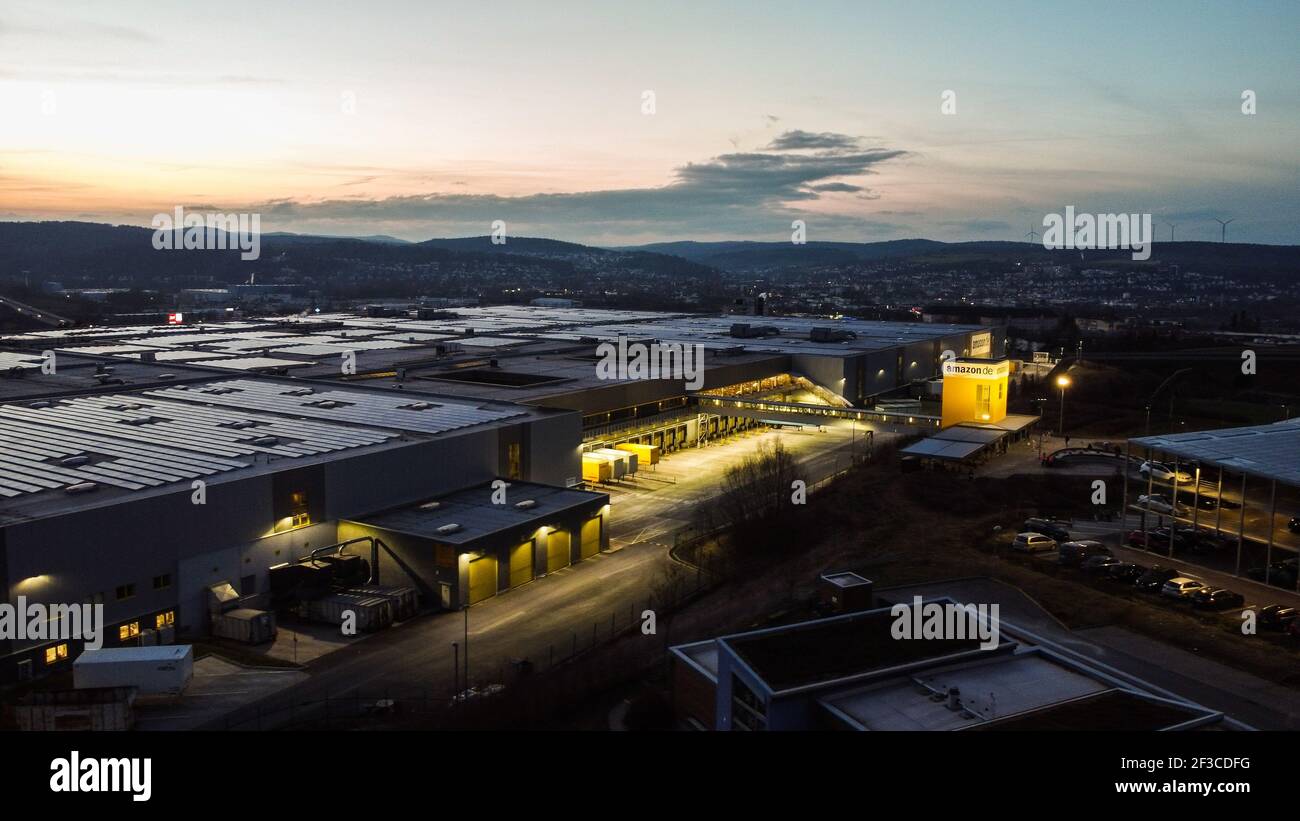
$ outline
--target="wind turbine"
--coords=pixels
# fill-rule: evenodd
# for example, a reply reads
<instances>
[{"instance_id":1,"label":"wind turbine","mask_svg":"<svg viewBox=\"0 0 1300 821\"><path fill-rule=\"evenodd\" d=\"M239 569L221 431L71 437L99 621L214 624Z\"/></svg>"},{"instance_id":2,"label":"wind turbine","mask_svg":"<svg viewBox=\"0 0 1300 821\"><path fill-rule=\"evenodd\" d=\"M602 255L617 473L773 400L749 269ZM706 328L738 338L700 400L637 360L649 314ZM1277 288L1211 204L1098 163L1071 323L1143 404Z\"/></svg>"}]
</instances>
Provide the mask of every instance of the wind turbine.
<instances>
[{"instance_id":1,"label":"wind turbine","mask_svg":"<svg viewBox=\"0 0 1300 821\"><path fill-rule=\"evenodd\" d=\"M1033 226L1031 222L1031 227L1029 232L1025 236L1029 238L1032 241L1036 240L1034 239L1041 235L1033 229Z\"/></svg>"},{"instance_id":2,"label":"wind turbine","mask_svg":"<svg viewBox=\"0 0 1300 821\"><path fill-rule=\"evenodd\" d=\"M1170 229L1170 242L1172 243L1174 240L1174 232L1177 224L1170 223L1166 223Z\"/></svg>"},{"instance_id":3,"label":"wind turbine","mask_svg":"<svg viewBox=\"0 0 1300 821\"><path fill-rule=\"evenodd\" d=\"M1235 218L1227 220L1228 221L1218 220L1216 217L1215 221L1220 223L1221 227L1221 242L1226 242L1226 226L1235 220Z\"/></svg>"}]
</instances>

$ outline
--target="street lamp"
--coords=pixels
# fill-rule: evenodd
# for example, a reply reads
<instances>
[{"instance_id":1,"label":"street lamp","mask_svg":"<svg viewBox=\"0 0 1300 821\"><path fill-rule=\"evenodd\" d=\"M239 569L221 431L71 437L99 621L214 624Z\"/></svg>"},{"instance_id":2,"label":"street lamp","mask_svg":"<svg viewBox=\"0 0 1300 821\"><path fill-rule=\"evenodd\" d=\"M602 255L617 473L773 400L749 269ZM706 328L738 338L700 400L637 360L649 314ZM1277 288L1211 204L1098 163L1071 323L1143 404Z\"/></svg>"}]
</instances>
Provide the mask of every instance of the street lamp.
<instances>
[{"instance_id":1,"label":"street lamp","mask_svg":"<svg viewBox=\"0 0 1300 821\"><path fill-rule=\"evenodd\" d=\"M1063 436L1064 402L1066 389L1071 383L1071 379L1066 375L1063 374L1057 377L1056 383L1061 392L1060 407L1060 414L1058 436Z\"/></svg>"}]
</instances>

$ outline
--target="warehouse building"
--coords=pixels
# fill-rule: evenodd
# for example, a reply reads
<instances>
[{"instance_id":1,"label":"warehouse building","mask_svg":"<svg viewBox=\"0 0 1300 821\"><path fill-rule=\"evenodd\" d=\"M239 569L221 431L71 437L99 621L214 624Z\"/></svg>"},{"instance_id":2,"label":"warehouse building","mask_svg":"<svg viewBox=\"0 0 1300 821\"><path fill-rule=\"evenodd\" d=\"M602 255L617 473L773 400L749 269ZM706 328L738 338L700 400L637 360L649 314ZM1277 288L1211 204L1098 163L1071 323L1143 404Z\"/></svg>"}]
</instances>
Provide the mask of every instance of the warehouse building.
<instances>
[{"instance_id":1,"label":"warehouse building","mask_svg":"<svg viewBox=\"0 0 1300 821\"><path fill-rule=\"evenodd\" d=\"M383 583L417 586L448 609L474 604L557 571L609 549L607 494L522 482L485 484L358 519L339 522L339 540L375 539L379 549L375 552L379 578Z\"/></svg>"},{"instance_id":2,"label":"warehouse building","mask_svg":"<svg viewBox=\"0 0 1300 821\"><path fill-rule=\"evenodd\" d=\"M592 448L614 446L628 441L654 445L666 453L770 421L817 425L828 419L853 419L869 429L939 428L939 417L917 406L899 411L879 401L939 377L944 358L1001 356L1006 342L1002 327L775 317L737 323L737 317L534 306L496 306L384 312L382 316L336 313L202 325L42 331L10 338L7 344L134 360L189 364L203 369L282 373L305 379L360 381L397 390L425 390L477 400L491 400L580 411L584 438ZM691 389L683 378L601 380L597 367L599 345L621 341L699 346L704 350L703 384Z\"/></svg>"},{"instance_id":3,"label":"warehouse building","mask_svg":"<svg viewBox=\"0 0 1300 821\"><path fill-rule=\"evenodd\" d=\"M206 632L208 587L225 582L247 597L269 592L268 570L339 541L339 523L498 479L564 487L580 477L579 416L572 412L348 386L318 385L264 377L195 380L187 370L146 385L140 373L132 390L113 384L94 391L0 404L0 437L6 444L0 459L0 573L10 602L103 604L109 643L136 644L148 630L172 628L182 637ZM0 676L9 681L70 662L79 648L34 642L11 642L0 648ZM25 376L25 392L46 377ZM485 552L498 546L486 541L473 545Z\"/></svg>"},{"instance_id":4,"label":"warehouse building","mask_svg":"<svg viewBox=\"0 0 1300 821\"><path fill-rule=\"evenodd\" d=\"M131 644L150 630L166 628L188 637L206 632L208 588L227 583L240 596L270 595L270 570L351 538L367 539L380 577L421 590L430 606L460 607L551 572L608 547L606 498L582 491L584 452L600 453L628 471L635 455L644 471L661 455L762 424L819 424L828 419L852 419L863 426L938 426L938 415L883 407L877 400L936 376L946 355L991 356L1005 343L999 328L762 317L762 326L728 317L532 306L369 311L206 323L53 329L0 339L0 438L15 445L0 456L0 575L10 600L103 603L111 635ZM618 340L700 345L704 378L601 379L597 367L599 345ZM0 677L7 680L69 662L76 650L29 642L0 646ZM536 505L502 510L481 497L497 478L528 494Z\"/></svg>"}]
</instances>

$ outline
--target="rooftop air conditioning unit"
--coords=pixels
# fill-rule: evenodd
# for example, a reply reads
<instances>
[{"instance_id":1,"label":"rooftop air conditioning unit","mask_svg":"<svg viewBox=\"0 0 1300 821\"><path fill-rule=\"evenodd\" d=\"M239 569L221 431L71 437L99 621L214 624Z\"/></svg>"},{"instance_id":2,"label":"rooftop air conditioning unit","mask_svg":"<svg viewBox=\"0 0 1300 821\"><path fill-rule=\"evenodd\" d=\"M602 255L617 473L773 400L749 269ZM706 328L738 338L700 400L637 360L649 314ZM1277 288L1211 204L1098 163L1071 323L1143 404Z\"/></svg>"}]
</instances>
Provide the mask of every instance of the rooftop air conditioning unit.
<instances>
[{"instance_id":1,"label":"rooftop air conditioning unit","mask_svg":"<svg viewBox=\"0 0 1300 821\"><path fill-rule=\"evenodd\" d=\"M536 501L532 499L528 499L515 503L515 507L519 509L530 509L536 506Z\"/></svg>"},{"instance_id":2,"label":"rooftop air conditioning unit","mask_svg":"<svg viewBox=\"0 0 1300 821\"><path fill-rule=\"evenodd\" d=\"M436 529L436 532L441 535L448 535L457 532L461 529L461 525L455 523L451 523L446 525L441 526Z\"/></svg>"},{"instance_id":3,"label":"rooftop air conditioning unit","mask_svg":"<svg viewBox=\"0 0 1300 821\"><path fill-rule=\"evenodd\" d=\"M73 494L84 493L93 491L97 489L98 484L94 482L83 482L71 485L65 488L65 493Z\"/></svg>"},{"instance_id":4,"label":"rooftop air conditioning unit","mask_svg":"<svg viewBox=\"0 0 1300 821\"><path fill-rule=\"evenodd\" d=\"M437 501L431 501L418 505L418 509L423 510L435 510L441 507L441 502Z\"/></svg>"}]
</instances>

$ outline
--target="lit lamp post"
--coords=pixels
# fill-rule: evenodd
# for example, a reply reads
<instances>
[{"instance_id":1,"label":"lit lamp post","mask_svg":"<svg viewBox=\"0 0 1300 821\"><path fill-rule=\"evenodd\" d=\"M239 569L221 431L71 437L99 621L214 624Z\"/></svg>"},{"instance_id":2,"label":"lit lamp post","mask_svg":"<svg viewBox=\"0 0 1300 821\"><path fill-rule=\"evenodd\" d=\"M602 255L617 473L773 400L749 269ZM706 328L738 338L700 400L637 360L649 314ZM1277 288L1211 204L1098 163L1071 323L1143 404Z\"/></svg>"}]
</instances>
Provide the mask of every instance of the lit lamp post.
<instances>
[{"instance_id":1,"label":"lit lamp post","mask_svg":"<svg viewBox=\"0 0 1300 821\"><path fill-rule=\"evenodd\" d=\"M1057 377L1056 383L1059 388L1061 393L1060 406L1060 412L1058 436L1063 436L1064 401L1066 388L1071 384L1071 379L1064 374Z\"/></svg>"}]
</instances>

